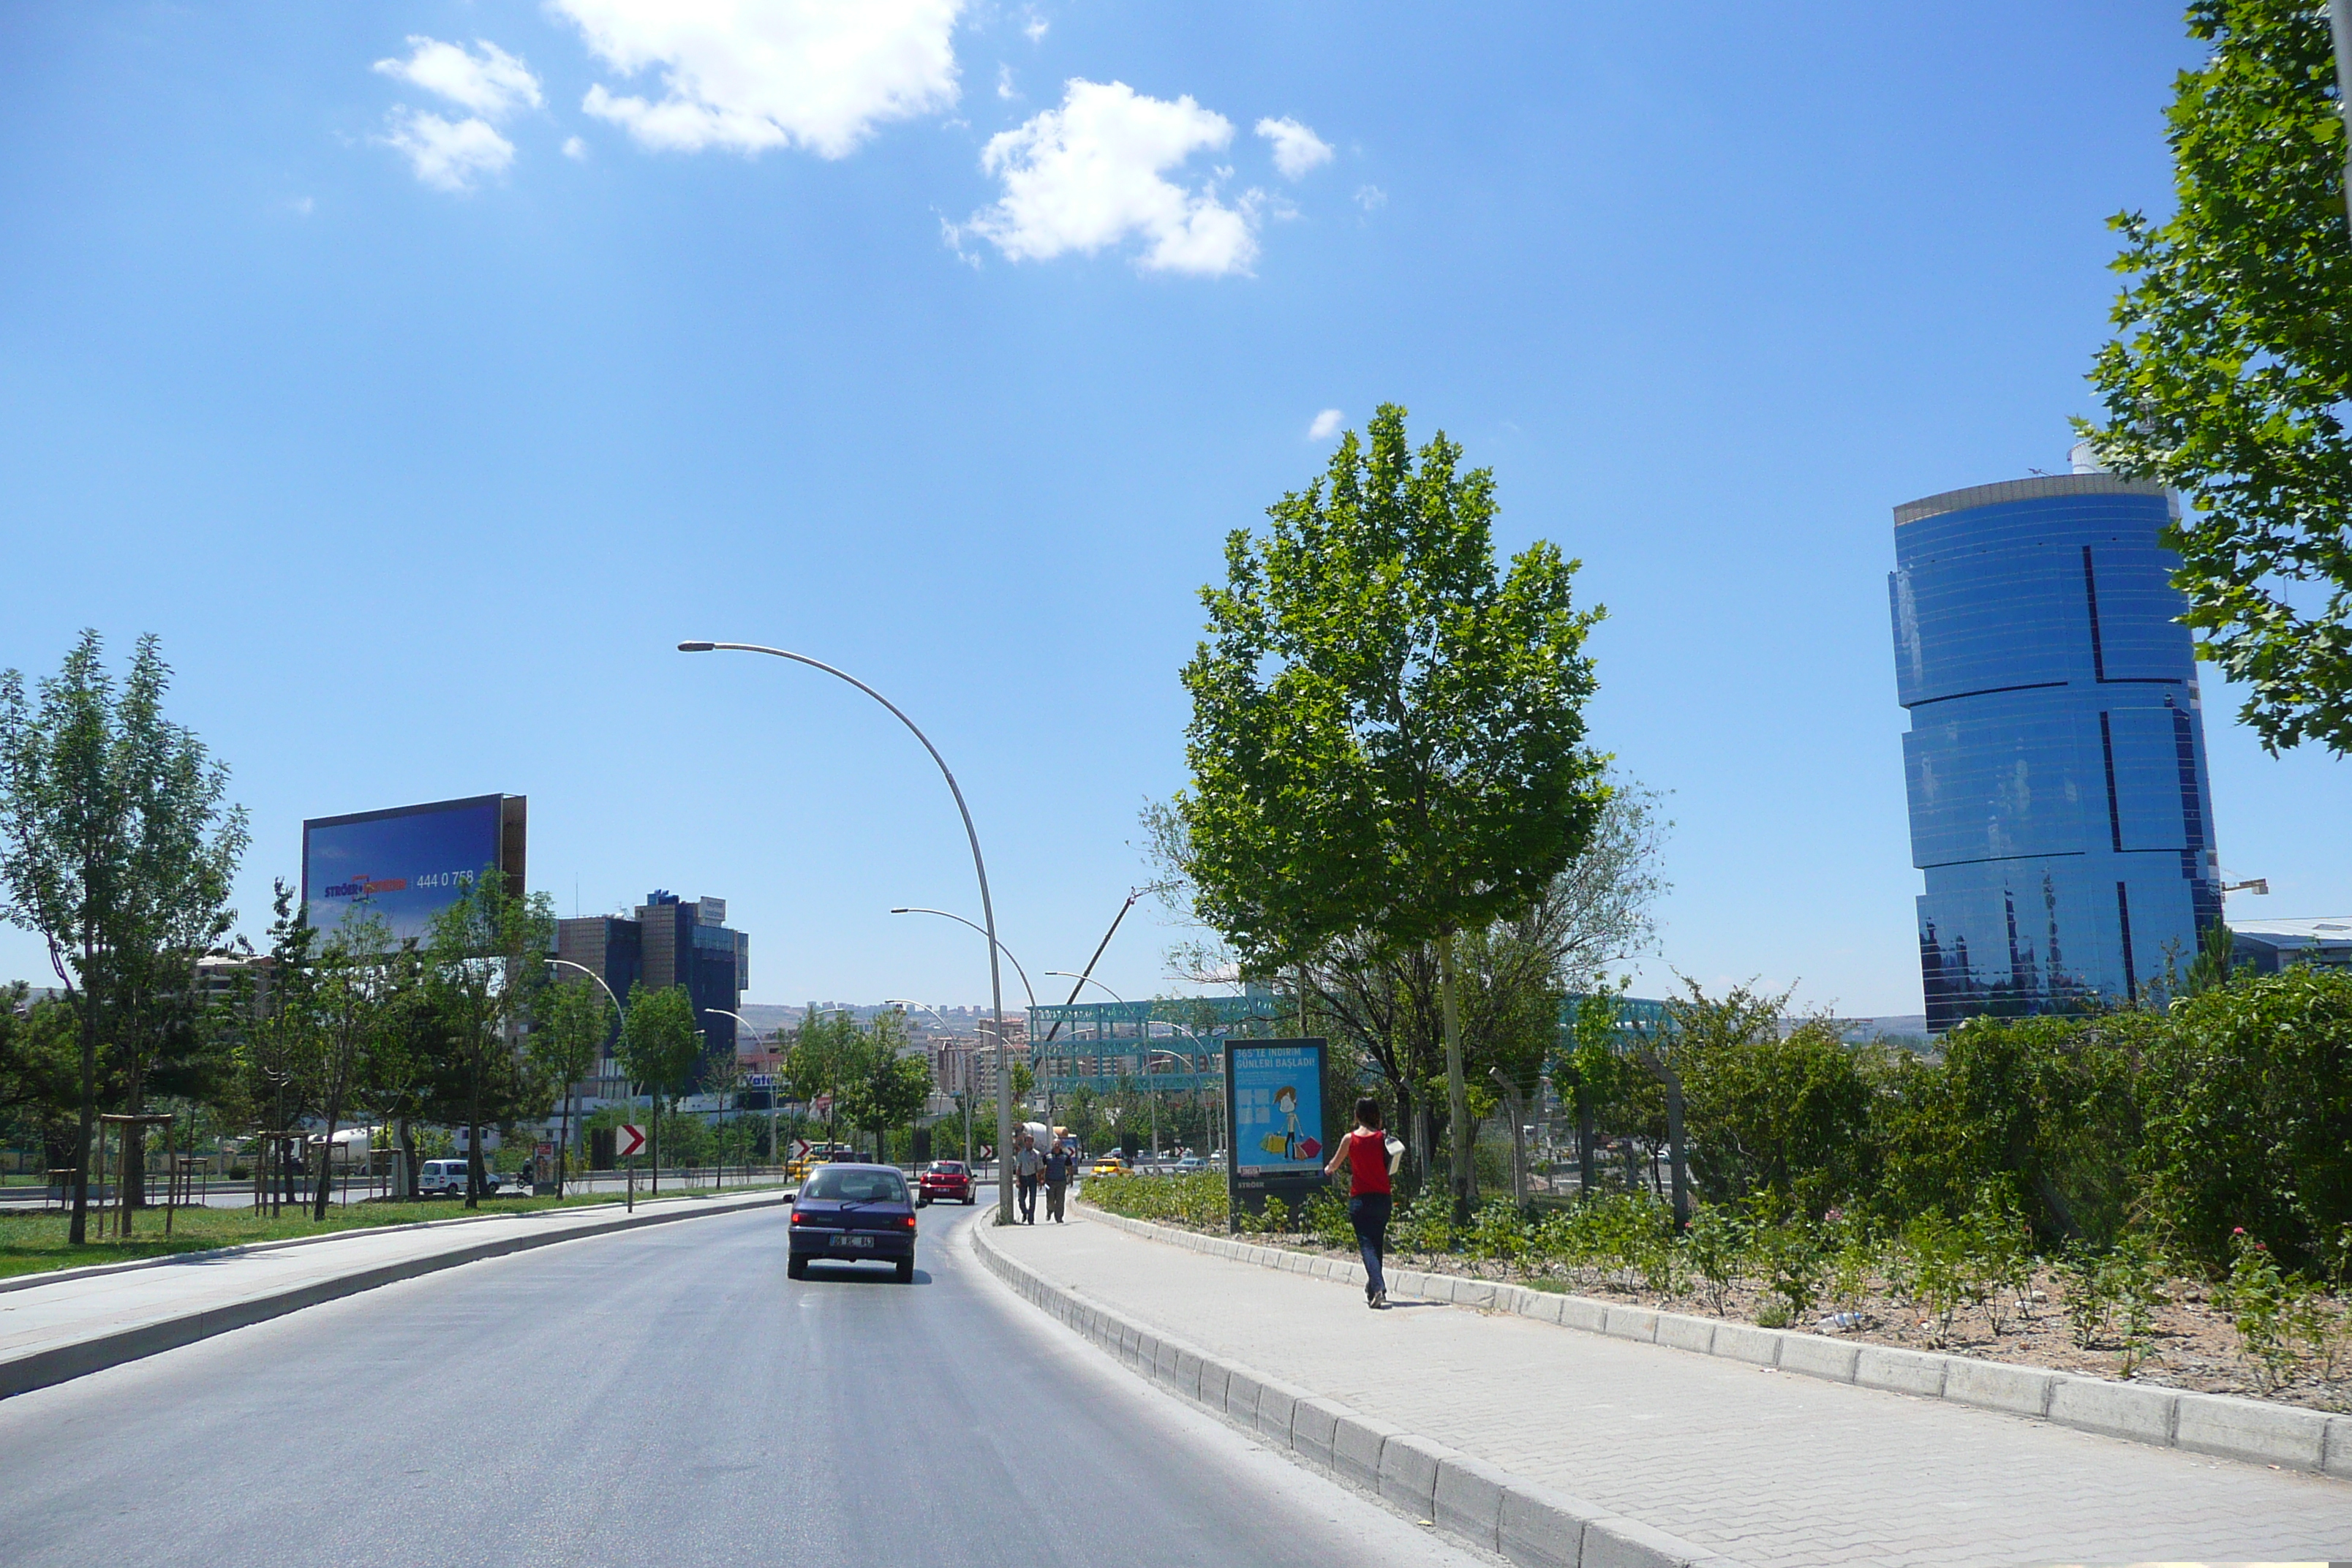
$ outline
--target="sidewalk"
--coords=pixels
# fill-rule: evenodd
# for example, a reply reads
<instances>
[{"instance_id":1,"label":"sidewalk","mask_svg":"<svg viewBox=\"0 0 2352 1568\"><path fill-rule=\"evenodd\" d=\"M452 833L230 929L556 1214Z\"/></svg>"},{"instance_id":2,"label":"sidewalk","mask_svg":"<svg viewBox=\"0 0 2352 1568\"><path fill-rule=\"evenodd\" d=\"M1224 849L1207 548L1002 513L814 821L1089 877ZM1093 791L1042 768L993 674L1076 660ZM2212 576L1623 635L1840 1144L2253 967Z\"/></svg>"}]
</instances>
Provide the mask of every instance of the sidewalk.
<instances>
[{"instance_id":1,"label":"sidewalk","mask_svg":"<svg viewBox=\"0 0 2352 1568\"><path fill-rule=\"evenodd\" d=\"M322 1237L65 1272L57 1278L34 1277L0 1294L0 1398L47 1385L383 1284L483 1258L615 1231L782 1205L790 1194L771 1190L725 1197L640 1202L633 1215L614 1205L539 1210L394 1228L351 1231Z\"/></svg>"},{"instance_id":2,"label":"sidewalk","mask_svg":"<svg viewBox=\"0 0 2352 1568\"><path fill-rule=\"evenodd\" d=\"M1835 1563L1959 1564L2352 1557L2352 1483L2144 1446L1969 1407L1766 1371L1756 1366L1437 1303L1402 1302L1384 1314L1365 1310L1360 1288L1202 1255L1115 1230L1077 1209L1070 1226L992 1229L984 1239L1004 1256L1116 1315L1522 1479L1752 1568Z\"/></svg>"}]
</instances>

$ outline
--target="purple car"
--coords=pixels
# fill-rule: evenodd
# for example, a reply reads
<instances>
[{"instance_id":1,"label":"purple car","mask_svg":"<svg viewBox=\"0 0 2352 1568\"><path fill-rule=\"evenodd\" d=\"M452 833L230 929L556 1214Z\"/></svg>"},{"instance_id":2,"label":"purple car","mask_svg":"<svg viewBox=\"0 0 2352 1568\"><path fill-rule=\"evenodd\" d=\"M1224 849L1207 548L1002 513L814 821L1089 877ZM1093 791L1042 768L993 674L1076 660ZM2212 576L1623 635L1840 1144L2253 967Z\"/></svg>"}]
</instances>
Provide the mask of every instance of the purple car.
<instances>
[{"instance_id":1,"label":"purple car","mask_svg":"<svg viewBox=\"0 0 2352 1568\"><path fill-rule=\"evenodd\" d=\"M834 1264L887 1262L894 1264L898 1283L912 1282L917 1226L914 1204L903 1173L890 1165L825 1163L811 1173L796 1194L791 1215L788 1277L803 1279L812 1260Z\"/></svg>"}]
</instances>

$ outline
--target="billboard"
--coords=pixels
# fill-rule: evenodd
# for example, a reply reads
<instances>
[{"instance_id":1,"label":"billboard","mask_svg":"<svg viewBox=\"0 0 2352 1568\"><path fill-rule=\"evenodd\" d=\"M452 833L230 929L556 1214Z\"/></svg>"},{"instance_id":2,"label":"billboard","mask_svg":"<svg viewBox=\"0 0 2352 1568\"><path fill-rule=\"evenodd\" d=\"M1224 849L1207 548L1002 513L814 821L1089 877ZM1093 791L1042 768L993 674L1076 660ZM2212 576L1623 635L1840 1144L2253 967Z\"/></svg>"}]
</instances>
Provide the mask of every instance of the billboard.
<instances>
[{"instance_id":1,"label":"billboard","mask_svg":"<svg viewBox=\"0 0 2352 1568\"><path fill-rule=\"evenodd\" d=\"M527 816L525 797L495 795L305 821L303 827L303 900L309 922L323 931L332 931L356 910L382 918L396 939L424 939L434 915L461 898L486 867L498 866L512 892L522 887Z\"/></svg>"},{"instance_id":2,"label":"billboard","mask_svg":"<svg viewBox=\"0 0 2352 1568\"><path fill-rule=\"evenodd\" d=\"M1233 1147L1235 1170L1242 1174L1271 1174L1318 1170L1327 1155L1319 1142L1322 1130L1321 1041L1290 1040L1262 1045L1228 1040L1226 1047L1232 1062Z\"/></svg>"},{"instance_id":3,"label":"billboard","mask_svg":"<svg viewBox=\"0 0 2352 1568\"><path fill-rule=\"evenodd\" d=\"M1226 1105L1230 1134L1227 1172L1230 1213L1262 1213L1266 1197L1278 1196L1294 1208L1323 1184L1322 1167L1330 1153L1322 1144L1326 1041L1319 1038L1247 1040L1228 1038L1224 1043Z\"/></svg>"}]
</instances>

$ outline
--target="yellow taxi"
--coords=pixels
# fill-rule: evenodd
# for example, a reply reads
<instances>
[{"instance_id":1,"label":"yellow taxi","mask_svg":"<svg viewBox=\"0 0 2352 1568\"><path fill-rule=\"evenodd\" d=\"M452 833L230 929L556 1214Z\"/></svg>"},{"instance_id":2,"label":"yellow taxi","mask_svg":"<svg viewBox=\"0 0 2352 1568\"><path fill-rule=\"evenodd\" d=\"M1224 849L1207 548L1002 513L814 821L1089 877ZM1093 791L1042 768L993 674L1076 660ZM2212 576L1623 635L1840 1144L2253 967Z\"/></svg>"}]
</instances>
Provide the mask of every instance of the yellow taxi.
<instances>
[{"instance_id":1,"label":"yellow taxi","mask_svg":"<svg viewBox=\"0 0 2352 1568\"><path fill-rule=\"evenodd\" d=\"M846 1161L856 1163L856 1152L844 1144L814 1146L806 1154L796 1156L788 1163L786 1169L787 1180L797 1181L804 1179L812 1168L827 1163Z\"/></svg>"},{"instance_id":2,"label":"yellow taxi","mask_svg":"<svg viewBox=\"0 0 2352 1568\"><path fill-rule=\"evenodd\" d=\"M1129 1168L1121 1157L1114 1153L1106 1153L1097 1160L1091 1170L1090 1174L1097 1177L1116 1175L1127 1173Z\"/></svg>"}]
</instances>

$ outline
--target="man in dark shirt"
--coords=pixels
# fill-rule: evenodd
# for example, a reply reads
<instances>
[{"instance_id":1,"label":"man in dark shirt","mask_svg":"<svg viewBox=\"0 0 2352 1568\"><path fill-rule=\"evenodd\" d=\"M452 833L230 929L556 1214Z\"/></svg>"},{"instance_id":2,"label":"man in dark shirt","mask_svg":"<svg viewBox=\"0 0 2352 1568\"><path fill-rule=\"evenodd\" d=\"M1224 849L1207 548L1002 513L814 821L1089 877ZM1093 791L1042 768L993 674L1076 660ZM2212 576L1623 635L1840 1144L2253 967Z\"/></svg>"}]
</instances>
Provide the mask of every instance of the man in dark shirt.
<instances>
[{"instance_id":1,"label":"man in dark shirt","mask_svg":"<svg viewBox=\"0 0 2352 1568\"><path fill-rule=\"evenodd\" d=\"M1067 1185L1075 1173L1076 1158L1066 1145L1057 1142L1046 1158L1043 1173L1047 1196L1048 1219L1054 1223L1065 1223L1065 1201Z\"/></svg>"}]
</instances>

